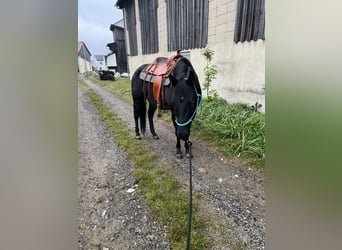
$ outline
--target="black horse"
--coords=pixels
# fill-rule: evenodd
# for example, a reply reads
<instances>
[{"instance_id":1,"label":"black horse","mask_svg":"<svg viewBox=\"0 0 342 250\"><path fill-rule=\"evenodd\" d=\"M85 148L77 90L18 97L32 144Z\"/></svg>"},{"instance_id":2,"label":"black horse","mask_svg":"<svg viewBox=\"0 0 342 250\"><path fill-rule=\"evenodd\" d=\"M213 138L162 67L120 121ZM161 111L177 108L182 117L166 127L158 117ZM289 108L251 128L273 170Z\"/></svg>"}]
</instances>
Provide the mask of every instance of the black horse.
<instances>
[{"instance_id":1,"label":"black horse","mask_svg":"<svg viewBox=\"0 0 342 250\"><path fill-rule=\"evenodd\" d=\"M168 77L170 84L161 88L161 95L163 99L160 105L161 110L171 110L172 114L172 119L175 129L175 133L177 138L176 151L176 158L183 158L180 141L181 140L185 141L184 146L186 150L186 156L190 157L189 151L190 131L192 122L195 117L198 108L202 103L201 89L197 75L190 61L184 57L178 57L170 72L168 72ZM148 100L149 106L147 110L150 129L150 131L154 139L159 139L159 138L155 131L153 119L154 114L157 108L157 102L153 96L153 83L141 79L141 72L145 70L150 65L146 64L138 68L133 75L132 80L132 91L135 126L136 138L141 139L139 128L139 118L141 132L144 134L146 127L146 100Z\"/></svg>"}]
</instances>

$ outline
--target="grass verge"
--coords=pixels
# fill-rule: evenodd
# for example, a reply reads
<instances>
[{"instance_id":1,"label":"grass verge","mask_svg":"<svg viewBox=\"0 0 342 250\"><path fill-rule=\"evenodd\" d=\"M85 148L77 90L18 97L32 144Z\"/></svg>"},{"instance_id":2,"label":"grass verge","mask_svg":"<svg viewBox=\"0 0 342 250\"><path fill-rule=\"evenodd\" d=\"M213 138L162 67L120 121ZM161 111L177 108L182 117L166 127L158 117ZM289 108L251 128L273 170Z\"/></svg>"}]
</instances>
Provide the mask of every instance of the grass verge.
<instances>
[{"instance_id":1,"label":"grass verge","mask_svg":"<svg viewBox=\"0 0 342 250\"><path fill-rule=\"evenodd\" d=\"M127 78L118 78L113 81L106 81L100 80L97 78L93 76L89 76L88 79L100 85L101 86L107 87L107 88L116 93L122 97L127 101L131 103L133 103L131 91L131 84L129 79Z\"/></svg>"},{"instance_id":2,"label":"grass verge","mask_svg":"<svg viewBox=\"0 0 342 250\"><path fill-rule=\"evenodd\" d=\"M202 114L198 114L192 125L192 132L195 136L216 149L226 157L231 158L243 164L264 168L265 164L265 115L252 111L246 104L229 104L224 100L220 98L204 98L203 103L203 109ZM132 104L131 87L129 78L120 78L114 81L103 81L99 80L94 77L89 77L89 79L98 84L107 88L121 96ZM163 113L164 120L171 123L171 116L169 110Z\"/></svg>"},{"instance_id":3,"label":"grass verge","mask_svg":"<svg viewBox=\"0 0 342 250\"><path fill-rule=\"evenodd\" d=\"M103 99L98 95L83 81L78 82L87 92L92 102L97 109L101 119L109 130L113 133L116 142L119 147L131 161L135 168L134 173L137 179L142 194L148 205L160 222L166 226L167 237L173 249L185 249L186 245L187 226L188 218L188 192L182 189L180 183L171 176L176 169L169 164L160 160L158 155L154 154L150 144L148 146L146 141L134 139L133 132L128 130L125 123L103 103ZM191 242L191 249L207 249L209 245L210 239L205 230L209 222L208 216L199 213L198 204L195 200L193 206L193 216Z\"/></svg>"},{"instance_id":4,"label":"grass verge","mask_svg":"<svg viewBox=\"0 0 342 250\"><path fill-rule=\"evenodd\" d=\"M220 98L208 98L203 101L203 108L202 115L198 114L193 124L193 133L198 137L204 140L215 147L222 153L230 158L233 157L241 159L250 165L260 167L264 167L265 163L265 115L253 111L248 105L239 103L233 104L229 104L224 100Z\"/></svg>"}]
</instances>

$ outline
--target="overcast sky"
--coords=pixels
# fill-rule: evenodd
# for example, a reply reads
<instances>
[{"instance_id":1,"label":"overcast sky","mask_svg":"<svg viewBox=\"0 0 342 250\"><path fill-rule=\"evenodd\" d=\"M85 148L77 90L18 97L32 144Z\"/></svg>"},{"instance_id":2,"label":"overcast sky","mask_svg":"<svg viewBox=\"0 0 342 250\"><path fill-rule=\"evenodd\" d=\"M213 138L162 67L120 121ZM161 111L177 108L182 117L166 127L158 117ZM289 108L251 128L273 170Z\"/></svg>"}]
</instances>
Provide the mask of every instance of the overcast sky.
<instances>
[{"instance_id":1,"label":"overcast sky","mask_svg":"<svg viewBox=\"0 0 342 250\"><path fill-rule=\"evenodd\" d=\"M113 34L109 29L110 25L122 19L122 10L116 8L115 5L118 0L78 0L78 41L84 41L86 45L90 51L92 55L102 54L107 55L109 51L105 48L107 43L113 42Z\"/></svg>"}]
</instances>

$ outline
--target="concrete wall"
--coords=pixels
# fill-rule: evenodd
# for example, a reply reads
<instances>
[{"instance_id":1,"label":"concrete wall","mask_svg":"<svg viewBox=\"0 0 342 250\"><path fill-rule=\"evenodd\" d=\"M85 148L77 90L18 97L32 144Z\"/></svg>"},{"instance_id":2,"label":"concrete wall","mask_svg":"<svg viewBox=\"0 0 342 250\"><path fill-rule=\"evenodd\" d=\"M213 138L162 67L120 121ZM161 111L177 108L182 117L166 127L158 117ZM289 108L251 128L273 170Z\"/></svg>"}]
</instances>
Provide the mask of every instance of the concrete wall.
<instances>
[{"instance_id":1,"label":"concrete wall","mask_svg":"<svg viewBox=\"0 0 342 250\"><path fill-rule=\"evenodd\" d=\"M92 64L88 61L84 59L79 56L78 57L78 68L80 73L83 74L84 74L91 71L92 70L91 65Z\"/></svg>"},{"instance_id":2,"label":"concrete wall","mask_svg":"<svg viewBox=\"0 0 342 250\"><path fill-rule=\"evenodd\" d=\"M224 98L230 103L242 102L251 105L257 102L263 105L258 111L265 112L265 42L262 40L240 43L235 44L233 40L234 36L235 19L237 0L209 0L208 46L210 48L215 51L212 63L217 65L218 71L217 77L213 80L211 89L216 89L220 97ZM167 51L166 1L159 0L158 14L159 48L159 53L148 55L141 55L141 43L138 5L138 1L135 0L136 4L137 35L138 37L138 56L128 57L129 66L131 75L133 75L134 70L142 64L152 62L156 57L161 56L167 57L175 53ZM202 49L194 49L190 51L190 59L199 77L201 84L203 85L204 75L203 70L206 64L205 58L201 54ZM127 31L126 38L128 39Z\"/></svg>"},{"instance_id":3,"label":"concrete wall","mask_svg":"<svg viewBox=\"0 0 342 250\"><path fill-rule=\"evenodd\" d=\"M212 87L218 91L220 96L232 103L239 102L247 103L251 105L257 102L263 105L259 110L265 113L265 41L261 40L239 43L236 44L233 40L234 36L235 19L237 2L236 0L209 0L209 19L208 46L215 51L212 63L217 65L218 69L218 73L216 78L212 83Z\"/></svg>"}]
</instances>

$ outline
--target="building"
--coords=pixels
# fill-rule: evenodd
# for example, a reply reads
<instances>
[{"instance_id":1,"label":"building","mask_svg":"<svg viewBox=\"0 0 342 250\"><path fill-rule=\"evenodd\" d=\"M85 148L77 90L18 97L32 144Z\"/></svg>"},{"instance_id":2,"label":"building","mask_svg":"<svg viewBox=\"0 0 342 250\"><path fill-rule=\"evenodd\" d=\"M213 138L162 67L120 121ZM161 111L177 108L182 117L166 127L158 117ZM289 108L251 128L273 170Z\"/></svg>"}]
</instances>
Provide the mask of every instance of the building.
<instances>
[{"instance_id":1,"label":"building","mask_svg":"<svg viewBox=\"0 0 342 250\"><path fill-rule=\"evenodd\" d=\"M231 103L241 102L252 105L257 102L262 104L260 111L264 113L265 101L265 0L154 0L117 0L116 7L123 9L128 62L131 73L142 64L151 62L158 56L170 56L178 50L186 51L187 57L189 57L199 77L201 84L204 80L204 69L207 63L201 52L206 46L215 51L212 62L217 66L218 73L212 83L211 88L217 90L219 96Z\"/></svg>"},{"instance_id":2,"label":"building","mask_svg":"<svg viewBox=\"0 0 342 250\"><path fill-rule=\"evenodd\" d=\"M106 63L105 59L105 55L94 55L92 58L92 65L97 71L102 70L106 70L108 69Z\"/></svg>"},{"instance_id":3,"label":"building","mask_svg":"<svg viewBox=\"0 0 342 250\"><path fill-rule=\"evenodd\" d=\"M129 72L128 67L127 56L125 40L124 26L124 22L123 19L122 19L117 22L113 24L111 24L109 28L113 33L113 43L109 43L107 44L107 48L111 50L113 55L114 53L116 57L116 71L120 73L125 73Z\"/></svg>"},{"instance_id":4,"label":"building","mask_svg":"<svg viewBox=\"0 0 342 250\"><path fill-rule=\"evenodd\" d=\"M91 60L91 54L89 50L83 41L79 41L78 44L78 72L82 74L85 74L91 71L92 71Z\"/></svg>"}]
</instances>

